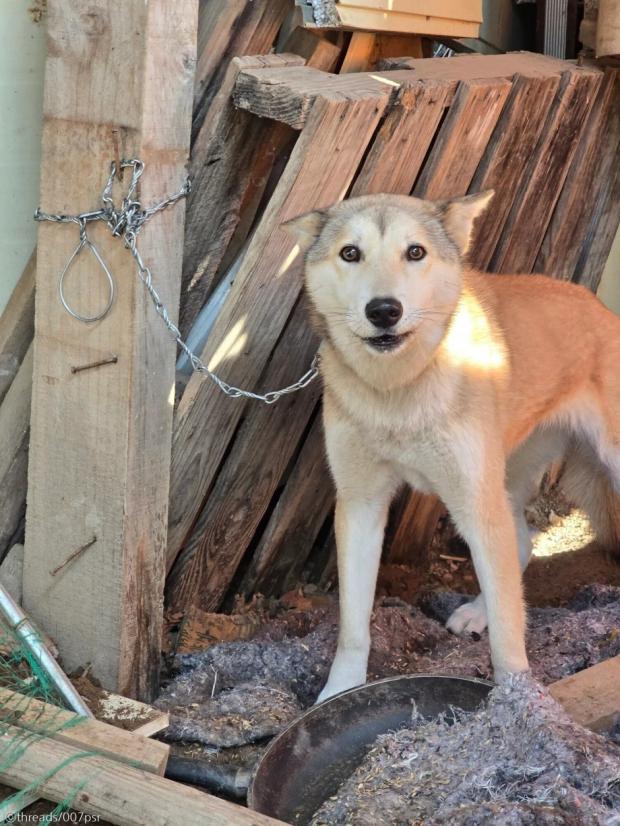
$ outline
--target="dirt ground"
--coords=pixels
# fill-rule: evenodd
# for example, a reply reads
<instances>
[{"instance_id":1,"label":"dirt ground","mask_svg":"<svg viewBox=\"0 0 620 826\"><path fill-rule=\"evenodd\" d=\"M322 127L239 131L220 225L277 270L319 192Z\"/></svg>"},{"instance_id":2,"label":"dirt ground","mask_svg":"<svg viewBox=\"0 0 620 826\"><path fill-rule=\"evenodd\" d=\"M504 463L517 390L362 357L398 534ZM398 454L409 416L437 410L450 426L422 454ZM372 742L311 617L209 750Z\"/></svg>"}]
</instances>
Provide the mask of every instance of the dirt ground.
<instances>
[{"instance_id":1,"label":"dirt ground","mask_svg":"<svg viewBox=\"0 0 620 826\"><path fill-rule=\"evenodd\" d=\"M565 606L583 586L594 583L620 586L620 561L610 557L598 544L587 517L581 510L571 508L558 488L553 488L533 502L528 511L528 520L531 527L539 532L534 541L533 555L524 577L526 602L531 607ZM430 566L425 571L403 565L382 565L377 592L379 596L397 597L409 603L418 604L434 591L447 590L470 594L478 593L478 585L468 549L456 535L449 521L445 520L433 543Z\"/></svg>"}]
</instances>

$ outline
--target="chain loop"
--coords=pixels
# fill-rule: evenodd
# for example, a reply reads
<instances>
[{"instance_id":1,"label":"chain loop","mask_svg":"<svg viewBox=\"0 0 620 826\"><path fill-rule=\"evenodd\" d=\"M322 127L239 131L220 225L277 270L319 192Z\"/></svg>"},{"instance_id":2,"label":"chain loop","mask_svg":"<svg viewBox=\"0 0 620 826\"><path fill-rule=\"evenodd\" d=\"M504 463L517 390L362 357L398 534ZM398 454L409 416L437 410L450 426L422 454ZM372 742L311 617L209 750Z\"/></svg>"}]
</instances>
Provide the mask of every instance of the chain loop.
<instances>
[{"instance_id":1,"label":"chain loop","mask_svg":"<svg viewBox=\"0 0 620 826\"><path fill-rule=\"evenodd\" d=\"M171 319L154 286L150 268L145 264L137 246L138 235L146 222L157 213L176 203L190 192L189 178L178 192L157 204L143 209L140 201L134 198L139 180L144 170L144 164L140 159L121 160L120 169L131 168L131 180L120 207L115 205L112 195L113 186L117 171L115 162L111 162L109 175L101 195L102 208L78 215L50 214L37 209L34 220L77 224L80 232L80 240L62 272L59 281L59 293L61 302L66 311L80 322L89 323L102 319L109 311L113 303L115 288L113 277L94 243L88 238L87 223L93 221L105 221L114 237L120 237L134 259L138 276L143 283L157 312L178 345L188 358L194 370L205 375L218 386L221 391L231 398L248 398L271 405L283 396L300 390L309 385L319 374L319 354L315 355L308 370L295 383L280 389L259 394L230 385L209 369L184 341L178 327ZM72 264L84 248L88 248L96 258L106 276L109 286L109 297L105 309L95 316L81 316L70 307L64 295L64 280Z\"/></svg>"}]
</instances>

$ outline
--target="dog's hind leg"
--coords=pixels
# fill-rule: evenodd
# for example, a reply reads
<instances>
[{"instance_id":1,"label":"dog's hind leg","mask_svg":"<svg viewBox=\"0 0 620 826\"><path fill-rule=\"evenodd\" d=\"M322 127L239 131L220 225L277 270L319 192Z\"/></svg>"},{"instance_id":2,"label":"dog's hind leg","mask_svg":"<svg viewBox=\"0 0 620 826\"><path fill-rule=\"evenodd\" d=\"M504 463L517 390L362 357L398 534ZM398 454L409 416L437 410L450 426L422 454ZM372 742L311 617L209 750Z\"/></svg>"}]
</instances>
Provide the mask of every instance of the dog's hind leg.
<instances>
[{"instance_id":1,"label":"dog's hind leg","mask_svg":"<svg viewBox=\"0 0 620 826\"><path fill-rule=\"evenodd\" d=\"M521 573L527 567L532 551L532 535L526 520L524 510L527 504L537 494L543 474L551 462L563 454L567 440L566 434L558 429L545 428L536 431L512 454L507 463L506 484L511 504L516 527L519 561ZM460 635L481 634L487 626L487 610L482 592L474 599L457 608L448 619L447 628L454 633Z\"/></svg>"},{"instance_id":2,"label":"dog's hind leg","mask_svg":"<svg viewBox=\"0 0 620 826\"><path fill-rule=\"evenodd\" d=\"M587 514L597 535L598 542L610 553L620 558L620 472L618 480L611 478L610 468L614 465L613 461L603 463L588 443L579 443L574 438L567 453L565 465L560 484L568 500L584 510Z\"/></svg>"}]
</instances>

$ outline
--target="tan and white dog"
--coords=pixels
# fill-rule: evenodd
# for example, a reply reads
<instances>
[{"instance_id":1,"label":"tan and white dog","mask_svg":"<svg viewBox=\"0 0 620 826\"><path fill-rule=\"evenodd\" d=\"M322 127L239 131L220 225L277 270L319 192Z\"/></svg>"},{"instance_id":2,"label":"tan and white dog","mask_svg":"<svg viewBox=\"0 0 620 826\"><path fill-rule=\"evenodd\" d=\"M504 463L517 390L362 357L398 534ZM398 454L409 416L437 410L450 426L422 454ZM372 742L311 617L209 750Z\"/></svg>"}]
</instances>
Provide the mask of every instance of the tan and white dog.
<instances>
[{"instance_id":1,"label":"tan and white dog","mask_svg":"<svg viewBox=\"0 0 620 826\"><path fill-rule=\"evenodd\" d=\"M540 276L486 275L463 266L475 219L486 208L492 192L436 203L403 196L375 195L355 198L285 223L305 254L306 285L322 340L321 371L324 382L324 420L329 463L337 487L336 524L340 602L340 629L337 651L321 700L365 681L370 642L369 626L388 506L401 483L439 495L471 550L482 594L452 614L447 627L456 633L481 632L488 624L495 677L529 668L524 642L525 618L520 575L528 562L532 546L523 511L550 461L566 456L563 484L568 495L588 512L602 541L616 550L620 541L620 320L582 287Z\"/></svg>"}]
</instances>

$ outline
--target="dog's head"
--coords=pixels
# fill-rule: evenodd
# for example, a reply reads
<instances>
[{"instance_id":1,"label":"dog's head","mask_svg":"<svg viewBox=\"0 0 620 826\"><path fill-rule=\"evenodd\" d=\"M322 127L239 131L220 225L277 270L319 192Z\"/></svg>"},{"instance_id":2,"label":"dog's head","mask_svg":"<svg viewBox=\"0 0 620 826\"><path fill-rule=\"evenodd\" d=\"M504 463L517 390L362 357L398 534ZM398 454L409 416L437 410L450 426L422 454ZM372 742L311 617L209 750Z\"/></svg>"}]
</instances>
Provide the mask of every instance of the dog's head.
<instances>
[{"instance_id":1,"label":"dog's head","mask_svg":"<svg viewBox=\"0 0 620 826\"><path fill-rule=\"evenodd\" d=\"M325 336L342 352L352 357L367 355L377 358L406 351L417 342L432 349L439 344L461 293L462 261L469 245L475 219L484 210L493 193L487 192L443 202L432 202L406 196L374 195L355 198L294 218L283 225L296 239L305 256L307 290Z\"/></svg>"}]
</instances>

